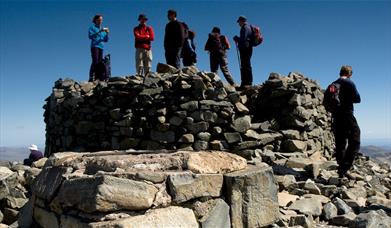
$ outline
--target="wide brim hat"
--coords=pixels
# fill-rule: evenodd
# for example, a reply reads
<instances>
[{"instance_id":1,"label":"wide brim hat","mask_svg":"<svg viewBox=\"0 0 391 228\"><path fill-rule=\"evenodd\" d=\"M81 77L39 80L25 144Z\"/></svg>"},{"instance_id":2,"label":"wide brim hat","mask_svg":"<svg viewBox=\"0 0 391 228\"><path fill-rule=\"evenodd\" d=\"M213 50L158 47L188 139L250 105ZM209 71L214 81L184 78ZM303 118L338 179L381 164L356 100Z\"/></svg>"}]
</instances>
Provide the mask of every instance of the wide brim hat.
<instances>
[{"instance_id":1,"label":"wide brim hat","mask_svg":"<svg viewBox=\"0 0 391 228\"><path fill-rule=\"evenodd\" d=\"M30 150L37 151L38 149L37 145L33 144L29 146L28 149Z\"/></svg>"}]
</instances>

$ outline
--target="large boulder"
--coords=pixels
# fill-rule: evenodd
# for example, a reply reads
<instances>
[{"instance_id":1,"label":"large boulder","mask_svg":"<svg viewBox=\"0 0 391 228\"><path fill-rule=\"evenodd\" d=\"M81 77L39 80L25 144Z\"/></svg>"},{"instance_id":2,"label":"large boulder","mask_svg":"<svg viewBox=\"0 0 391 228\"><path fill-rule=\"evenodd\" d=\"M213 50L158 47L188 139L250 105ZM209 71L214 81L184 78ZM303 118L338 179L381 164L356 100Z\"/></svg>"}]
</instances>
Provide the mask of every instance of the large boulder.
<instances>
[{"instance_id":1,"label":"large boulder","mask_svg":"<svg viewBox=\"0 0 391 228\"><path fill-rule=\"evenodd\" d=\"M99 212L106 212L124 209L137 210L147 209L151 207L158 189L154 186L143 182L109 176L95 176L93 177L84 177L67 180L65 180L60 189L58 194L53 203L57 206L64 208L70 207L74 207L80 210L88 213Z\"/></svg>"},{"instance_id":2,"label":"large boulder","mask_svg":"<svg viewBox=\"0 0 391 228\"><path fill-rule=\"evenodd\" d=\"M231 221L233 227L260 227L272 224L278 220L279 216L279 208L277 196L278 191L278 187L273 175L273 171L270 167L258 165L260 166L250 166L243 170L227 174L224 175L226 187L226 192L228 201L231 208Z\"/></svg>"}]
</instances>

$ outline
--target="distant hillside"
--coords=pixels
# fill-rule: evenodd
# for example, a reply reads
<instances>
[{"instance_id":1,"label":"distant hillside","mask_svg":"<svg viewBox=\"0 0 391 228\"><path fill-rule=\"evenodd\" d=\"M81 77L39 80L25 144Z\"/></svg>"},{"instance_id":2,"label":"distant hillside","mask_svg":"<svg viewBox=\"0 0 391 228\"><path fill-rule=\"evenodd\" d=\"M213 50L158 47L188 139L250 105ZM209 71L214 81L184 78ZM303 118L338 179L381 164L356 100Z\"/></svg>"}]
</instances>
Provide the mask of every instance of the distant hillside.
<instances>
[{"instance_id":1,"label":"distant hillside","mask_svg":"<svg viewBox=\"0 0 391 228\"><path fill-rule=\"evenodd\" d=\"M382 162L387 162L391 164L391 146L377 146L370 145L366 146L362 146L361 149L361 153L362 153L374 159L378 160Z\"/></svg>"},{"instance_id":2,"label":"distant hillside","mask_svg":"<svg viewBox=\"0 0 391 228\"><path fill-rule=\"evenodd\" d=\"M27 157L28 157L29 153L28 149L23 147L0 147L0 160L15 161L21 161Z\"/></svg>"}]
</instances>

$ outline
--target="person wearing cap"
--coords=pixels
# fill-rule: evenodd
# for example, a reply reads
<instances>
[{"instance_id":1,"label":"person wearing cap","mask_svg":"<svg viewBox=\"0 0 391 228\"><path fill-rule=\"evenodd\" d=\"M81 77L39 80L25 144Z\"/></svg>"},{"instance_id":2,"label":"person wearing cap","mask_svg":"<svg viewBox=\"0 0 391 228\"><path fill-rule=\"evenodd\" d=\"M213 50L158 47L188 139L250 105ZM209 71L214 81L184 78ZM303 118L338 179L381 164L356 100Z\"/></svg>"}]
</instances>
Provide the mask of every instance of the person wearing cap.
<instances>
[{"instance_id":1,"label":"person wearing cap","mask_svg":"<svg viewBox=\"0 0 391 228\"><path fill-rule=\"evenodd\" d=\"M333 84L339 84L339 95L340 105L335 113L332 113L333 119L333 131L335 138L335 143L336 147L335 149L336 159L339 166L338 169L338 173L341 178L346 175L353 164L355 157L359 151L360 147L360 129L354 114L354 109L353 104L362 102L360 96L354 83L351 79L353 72L351 66L342 66L340 70L340 78L333 82Z\"/></svg>"},{"instance_id":2,"label":"person wearing cap","mask_svg":"<svg viewBox=\"0 0 391 228\"><path fill-rule=\"evenodd\" d=\"M109 28L102 28L103 19L103 15L95 15L92 20L93 24L89 28L88 32L88 36L91 41L91 54L92 62L90 67L89 76L89 81L94 81L95 77L96 69L98 65L102 60L103 56L104 42L108 42L109 36L108 37L109 32Z\"/></svg>"},{"instance_id":3,"label":"person wearing cap","mask_svg":"<svg viewBox=\"0 0 391 228\"><path fill-rule=\"evenodd\" d=\"M178 69L180 68L180 64L181 50L183 46L185 39L185 32L183 24L177 20L177 12L174 10L168 10L167 16L169 21L166 26L165 28L165 32L164 43L166 63L177 68Z\"/></svg>"},{"instance_id":4,"label":"person wearing cap","mask_svg":"<svg viewBox=\"0 0 391 228\"><path fill-rule=\"evenodd\" d=\"M215 27L211 30L213 31L208 35L208 39L205 45L205 50L209 52L210 58L210 66L211 72L213 72L217 74L219 66L227 81L230 85L235 86L235 82L234 82L233 78L228 69L227 50L230 49L230 45L226 36L222 35L221 35L219 27Z\"/></svg>"},{"instance_id":5,"label":"person wearing cap","mask_svg":"<svg viewBox=\"0 0 391 228\"><path fill-rule=\"evenodd\" d=\"M146 25L148 18L143 13L138 16L139 25L135 27L133 31L134 33L136 53L135 52L136 66L136 74L142 76L146 76L151 69L152 61L152 56L151 43L154 39L154 32L152 27Z\"/></svg>"},{"instance_id":6,"label":"person wearing cap","mask_svg":"<svg viewBox=\"0 0 391 228\"><path fill-rule=\"evenodd\" d=\"M42 152L39 151L37 146L34 144L33 144L28 147L28 148L30 152L29 158L25 159L24 161L24 165L31 166L33 162L34 162L42 158L43 158L43 156Z\"/></svg>"},{"instance_id":7,"label":"person wearing cap","mask_svg":"<svg viewBox=\"0 0 391 228\"><path fill-rule=\"evenodd\" d=\"M251 59L253 51L253 48L250 42L252 34L253 33L250 25L247 21L247 18L244 16L239 16L237 22L239 25L241 29L240 30L240 36L236 36L235 35L234 40L239 50L240 55L241 77L241 87L251 86L253 81L252 69L251 64Z\"/></svg>"}]
</instances>

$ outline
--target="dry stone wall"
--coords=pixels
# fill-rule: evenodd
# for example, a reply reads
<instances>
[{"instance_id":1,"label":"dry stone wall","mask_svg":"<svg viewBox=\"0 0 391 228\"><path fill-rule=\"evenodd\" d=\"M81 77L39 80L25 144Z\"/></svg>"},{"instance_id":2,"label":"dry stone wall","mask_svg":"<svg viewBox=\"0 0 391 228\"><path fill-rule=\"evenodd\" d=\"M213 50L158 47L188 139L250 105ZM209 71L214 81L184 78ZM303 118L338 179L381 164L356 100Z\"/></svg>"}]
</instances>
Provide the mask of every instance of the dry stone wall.
<instances>
[{"instance_id":1,"label":"dry stone wall","mask_svg":"<svg viewBox=\"0 0 391 228\"><path fill-rule=\"evenodd\" d=\"M70 79L56 81L51 95L47 98L45 107L46 139L46 155L63 151L89 151L135 149L147 149L226 150L250 159L270 151L277 152L277 156L296 156L304 154L309 156L317 151L328 156L332 148L332 139L327 115L321 103L323 94L319 85L315 82L298 73L291 73L286 77L273 72L264 84L241 91L223 83L215 73L201 72L194 67L184 68L180 71L167 65L159 64L156 73L152 73L143 78L133 76L125 77L113 77L107 82L76 82Z\"/></svg>"}]
</instances>

